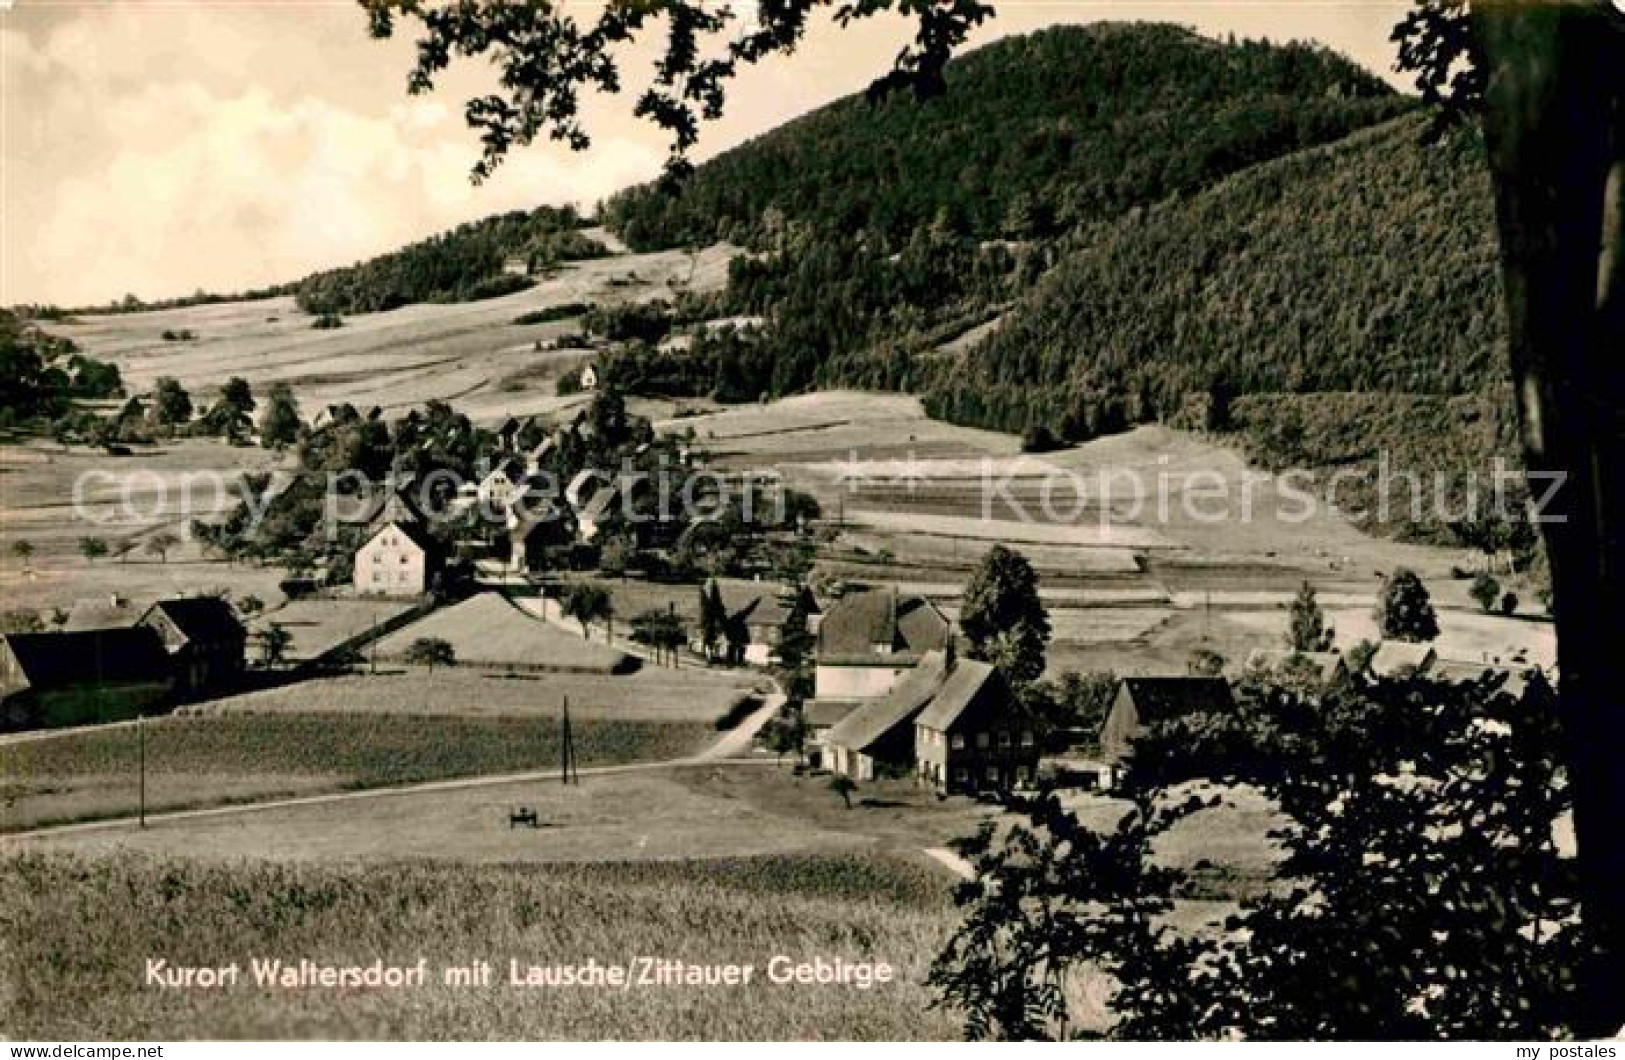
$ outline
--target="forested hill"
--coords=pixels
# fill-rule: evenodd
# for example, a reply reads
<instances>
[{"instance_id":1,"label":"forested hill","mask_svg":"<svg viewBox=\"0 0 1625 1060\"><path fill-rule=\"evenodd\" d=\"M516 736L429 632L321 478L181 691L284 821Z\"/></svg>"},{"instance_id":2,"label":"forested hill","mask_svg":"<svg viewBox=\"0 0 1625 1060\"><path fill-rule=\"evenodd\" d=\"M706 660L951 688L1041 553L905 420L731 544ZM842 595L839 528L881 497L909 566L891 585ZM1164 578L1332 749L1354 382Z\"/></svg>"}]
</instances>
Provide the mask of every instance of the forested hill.
<instances>
[{"instance_id":1,"label":"forested hill","mask_svg":"<svg viewBox=\"0 0 1625 1060\"><path fill-rule=\"evenodd\" d=\"M622 238L640 250L722 239L754 245L779 219L802 222L819 233L875 231L895 241L934 221L958 234L982 238L1040 238L1197 188L1252 164L1335 139L1416 105L1358 66L1328 50L1308 45L1214 41L1170 24L1098 24L1055 28L998 41L951 63L946 96L921 103L903 95L877 104L852 96L767 133L702 165L676 198L649 187L631 189L607 203L605 219Z\"/></svg>"},{"instance_id":2,"label":"forested hill","mask_svg":"<svg viewBox=\"0 0 1625 1060\"><path fill-rule=\"evenodd\" d=\"M541 207L533 211L514 211L463 224L456 228L367 261L311 275L291 285L301 309L318 314L380 311L411 303L464 301L500 294L528 285L524 279L503 275L504 261L510 257L523 258L531 269L541 269L559 261L601 256L606 248L579 233L582 222L573 208Z\"/></svg>"},{"instance_id":3,"label":"forested hill","mask_svg":"<svg viewBox=\"0 0 1625 1060\"><path fill-rule=\"evenodd\" d=\"M1481 145L1471 133L1431 147L1421 143L1425 117L1417 115L1249 170L1204 193L1138 211L1086 232L985 341L936 370L925 388L928 408L943 418L1017 431L1043 424L1063 438L1083 438L1136 421L1173 416L1188 395L1217 387L1235 395L1278 392L1373 391L1449 395L1482 391L1506 378L1493 207Z\"/></svg>"}]
</instances>

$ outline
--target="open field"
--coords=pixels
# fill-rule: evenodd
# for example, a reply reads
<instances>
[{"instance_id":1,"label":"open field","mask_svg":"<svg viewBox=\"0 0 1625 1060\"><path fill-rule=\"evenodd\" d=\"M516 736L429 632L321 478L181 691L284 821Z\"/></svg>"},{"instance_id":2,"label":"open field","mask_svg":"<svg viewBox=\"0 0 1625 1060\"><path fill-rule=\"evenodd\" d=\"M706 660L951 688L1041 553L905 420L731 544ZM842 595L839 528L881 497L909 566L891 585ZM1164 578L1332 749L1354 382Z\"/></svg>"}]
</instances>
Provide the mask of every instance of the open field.
<instances>
[{"instance_id":1,"label":"open field","mask_svg":"<svg viewBox=\"0 0 1625 1060\"><path fill-rule=\"evenodd\" d=\"M170 717L153 720L144 727L148 810L191 808L314 792L387 786L435 779L553 768L560 759L560 723L553 717L470 717L368 713L289 712ZM135 814L138 805L140 748L135 727L125 726L0 745L0 774L4 797L0 828L13 832L51 823ZM578 761L583 767L679 757L695 753L713 740L714 730L700 723L630 721L583 717L572 726Z\"/></svg>"},{"instance_id":2,"label":"open field","mask_svg":"<svg viewBox=\"0 0 1625 1060\"><path fill-rule=\"evenodd\" d=\"M989 547L985 541L947 536L929 536L908 531L888 532L852 525L842 526L840 542L853 556L870 562L884 554L893 557L884 566L895 568L905 565L915 568L901 576L919 579L952 571L968 573ZM1130 548L1105 548L1024 543L1020 550L1045 577L1047 586L1083 579L1095 584L1112 576L1138 581L1143 569L1142 555ZM862 569L854 569L854 577L863 577ZM864 520L862 512L855 522Z\"/></svg>"},{"instance_id":3,"label":"open field","mask_svg":"<svg viewBox=\"0 0 1625 1060\"><path fill-rule=\"evenodd\" d=\"M623 653L572 636L525 612L498 593L486 592L434 612L382 638L375 647L379 659L400 659L416 639L427 637L444 639L453 646L458 662L485 667L507 666L522 670L581 671L608 674L627 668L630 659Z\"/></svg>"},{"instance_id":4,"label":"open field","mask_svg":"<svg viewBox=\"0 0 1625 1060\"><path fill-rule=\"evenodd\" d=\"M566 786L555 780L518 782L437 792L388 794L364 800L271 807L249 813L151 823L145 832L125 826L26 840L26 844L100 851L123 850L212 859L264 859L333 862L426 859L460 863L579 862L717 858L816 850L853 850L873 845L866 835L834 825L822 827L728 795L726 790L700 791L683 782L682 775L693 769L713 770L748 784L747 775L772 771L771 764L752 763L712 767L685 766L646 772L583 776L580 786ZM542 825L537 829L509 827L508 814L519 805L536 809ZM821 797L840 805L826 789Z\"/></svg>"},{"instance_id":5,"label":"open field","mask_svg":"<svg viewBox=\"0 0 1625 1060\"><path fill-rule=\"evenodd\" d=\"M1121 673L1181 673L1195 648L1211 649L1238 664L1253 648L1277 642L1287 605L1302 582L1313 584L1338 626L1343 647L1371 635L1369 615L1381 577L1402 566L1421 574L1445 617L1441 655L1474 661L1519 655L1542 663L1551 657L1551 628L1532 613L1532 600L1514 620L1476 614L1452 568L1474 569L1479 558L1463 551L1406 544L1367 535L1303 483L1261 473L1232 450L1195 435L1151 425L1043 456L1019 453L1015 438L928 421L917 401L906 396L832 392L673 420L668 426L694 432L727 466L777 469L790 485L816 494L837 540L824 549L819 571L835 578L922 592L951 608L977 560L995 540L1011 544L1034 561L1057 634L1049 668L1109 669Z\"/></svg>"},{"instance_id":6,"label":"open field","mask_svg":"<svg viewBox=\"0 0 1625 1060\"><path fill-rule=\"evenodd\" d=\"M1070 645L1119 644L1136 641L1149 635L1170 618L1174 612L1163 608L1147 607L1110 608L1106 607L1052 607L1049 613L1053 645ZM958 622L960 610L957 606L942 606L942 612L952 621Z\"/></svg>"},{"instance_id":7,"label":"open field","mask_svg":"<svg viewBox=\"0 0 1625 1060\"><path fill-rule=\"evenodd\" d=\"M270 603L280 599L278 570L205 560L188 537L190 519L227 510L237 502L228 491L247 472L272 470L281 457L269 451L205 440L182 440L158 446L134 448L132 456L114 457L86 448L64 448L50 442L0 446L0 594L7 608L69 608L78 598L105 598L116 593L137 602L228 587L238 596L253 594ZM100 537L111 547L127 541L132 548L125 557L87 561L78 550L83 537ZM166 562L144 550L145 543L161 528L177 534L184 542L169 553ZM26 566L10 549L24 539L35 549Z\"/></svg>"},{"instance_id":8,"label":"open field","mask_svg":"<svg viewBox=\"0 0 1625 1060\"><path fill-rule=\"evenodd\" d=\"M1013 545L1036 544L1094 549L1161 549L1175 547L1168 538L1156 530L1144 527L1134 527L1022 522L966 516L953 516L913 513L848 510L846 519L861 526L887 531L992 543L1001 542Z\"/></svg>"},{"instance_id":9,"label":"open field","mask_svg":"<svg viewBox=\"0 0 1625 1060\"><path fill-rule=\"evenodd\" d=\"M293 638L286 657L294 661L314 659L342 644L364 634L374 627L410 610L414 605L409 602L385 599L330 598L307 598L292 600L256 618L251 627L257 630L273 622L281 625Z\"/></svg>"},{"instance_id":10,"label":"open field","mask_svg":"<svg viewBox=\"0 0 1625 1060\"><path fill-rule=\"evenodd\" d=\"M819 495L829 519L874 520L902 536L967 531L966 521L1026 522L1033 525L1019 535L1040 542L1058 527L1154 534L1153 542L1179 550L1176 562L1236 568L1235 588L1248 588L1260 567L1279 584L1296 575L1368 586L1374 572L1402 565L1441 576L1464 554L1373 538L1352 525L1322 499L1302 500L1300 486L1250 468L1237 453L1201 437L1152 425L1041 456L1020 453L1013 437L928 420L917 400L903 395L828 392L675 420L662 425L675 430L694 429L699 441L729 466L775 468L789 483Z\"/></svg>"},{"instance_id":11,"label":"open field","mask_svg":"<svg viewBox=\"0 0 1625 1060\"><path fill-rule=\"evenodd\" d=\"M499 298L460 304L415 304L380 313L347 316L341 329L315 330L289 297L131 314L80 317L75 323L50 325L49 330L70 337L90 355L117 363L132 390L145 390L160 375L174 376L197 395L209 395L231 376L243 376L258 392L277 380L291 384L307 418L325 405L342 402L400 412L431 399L449 400L478 420L553 411L579 404L584 398L558 398L553 384L559 370L576 366L590 350L535 351L534 345L579 329L579 319L525 326L512 323L520 314L570 303L605 303L671 297L673 280L701 292L721 287L734 248L716 245L691 257L682 251L612 257L569 264L531 289ZM195 342L164 342L160 336L165 329L194 331Z\"/></svg>"},{"instance_id":12,"label":"open field","mask_svg":"<svg viewBox=\"0 0 1625 1060\"><path fill-rule=\"evenodd\" d=\"M681 765L585 776L576 788L550 780L516 780L443 790L387 792L361 800L322 801L150 823L145 831L126 824L23 839L25 847L101 852L120 851L212 860L284 860L387 863L410 858L465 863L634 861L732 857L773 853L878 850L906 856L974 833L983 821L1001 821L1002 811L967 798L940 799L907 781L866 782L847 808L819 774L796 775L788 766L760 761ZM1268 801L1248 790L1232 790L1227 806L1201 811L1158 840L1158 861L1183 868L1223 867L1231 880L1254 881L1265 875L1277 854L1266 833L1280 823ZM1128 805L1110 797L1074 792L1069 807L1092 829L1111 830ZM520 804L537 810L540 829L511 828L507 814Z\"/></svg>"},{"instance_id":13,"label":"open field","mask_svg":"<svg viewBox=\"0 0 1625 1060\"><path fill-rule=\"evenodd\" d=\"M940 847L974 833L983 821L1002 819L1002 811L960 796L942 801L908 781L866 782L854 796L851 810L828 790L826 776L795 776L789 769L742 770L717 767L683 769L672 776L691 789L714 797L734 800L749 808L794 819L799 828L859 835L885 850L901 852L922 847ZM1267 833L1281 821L1268 801L1251 789L1224 789L1227 804L1195 813L1158 840L1156 856L1163 864L1189 869L1204 859L1246 878L1258 877L1268 870L1278 855ZM1092 830L1111 831L1129 804L1097 793L1071 792L1066 807ZM1222 790L1211 785L1205 795Z\"/></svg>"},{"instance_id":14,"label":"open field","mask_svg":"<svg viewBox=\"0 0 1625 1060\"><path fill-rule=\"evenodd\" d=\"M930 1009L924 974L956 922L947 898L949 875L928 862L861 855L742 858L718 862L525 867L403 865L337 868L264 864L210 865L122 857L86 858L25 855L0 856L0 886L10 898L0 922L0 945L10 957L0 969L1 1034L21 1039L148 1039L180 1026L201 1038L602 1039L952 1039L961 1031L952 1013ZM694 962L740 962L757 966L751 985L705 989L539 990L506 986L508 963L623 963L638 954ZM250 959L277 956L345 965L430 963L430 985L392 990L264 990L251 985ZM765 981L765 963L777 955L888 961L897 971L894 982L869 989L773 985ZM176 966L242 962L245 985L220 991L156 989L142 985L146 956L162 956ZM446 987L440 971L478 958L496 965L491 988Z\"/></svg>"},{"instance_id":15,"label":"open field","mask_svg":"<svg viewBox=\"0 0 1625 1060\"><path fill-rule=\"evenodd\" d=\"M441 715L470 718L558 718L564 698L568 696L572 718L653 722L712 723L752 691L760 676L747 671L672 669L647 666L627 675L560 673L512 676L470 669L381 666L378 672L317 678L271 689L251 692L185 708L192 715L330 714Z\"/></svg>"},{"instance_id":16,"label":"open field","mask_svg":"<svg viewBox=\"0 0 1625 1060\"><path fill-rule=\"evenodd\" d=\"M1451 609L1439 609L1440 636L1431 644L1441 659L1457 662L1552 667L1556 664L1556 629L1550 622L1531 618L1501 616ZM1327 623L1335 629L1338 645L1346 649L1366 640L1381 639L1371 609L1347 610L1327 608ZM1264 612L1234 616L1235 620L1277 642L1287 627L1286 614Z\"/></svg>"}]
</instances>

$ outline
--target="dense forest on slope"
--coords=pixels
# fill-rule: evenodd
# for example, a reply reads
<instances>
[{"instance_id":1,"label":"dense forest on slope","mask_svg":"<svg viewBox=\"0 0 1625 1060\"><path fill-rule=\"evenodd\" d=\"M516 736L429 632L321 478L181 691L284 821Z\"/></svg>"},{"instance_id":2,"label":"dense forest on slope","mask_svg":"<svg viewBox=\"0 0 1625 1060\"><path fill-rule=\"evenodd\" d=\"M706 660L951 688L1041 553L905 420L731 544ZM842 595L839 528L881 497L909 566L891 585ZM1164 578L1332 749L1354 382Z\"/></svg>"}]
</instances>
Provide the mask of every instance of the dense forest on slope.
<instances>
[{"instance_id":1,"label":"dense forest on slope","mask_svg":"<svg viewBox=\"0 0 1625 1060\"><path fill-rule=\"evenodd\" d=\"M1086 222L1113 218L1133 206L1192 191L1245 166L1343 136L1415 105L1335 52L1308 45L1213 41L1171 24L1102 24L1053 28L996 42L958 59L948 67L949 93L923 103L901 96L874 105L861 97L845 98L704 163L675 198L654 187L633 188L605 204L604 220L634 248L649 249L722 239L756 246L785 221L825 234L869 231L895 241L936 220L955 233L982 238L1043 238Z\"/></svg>"},{"instance_id":2,"label":"dense forest on slope","mask_svg":"<svg viewBox=\"0 0 1625 1060\"><path fill-rule=\"evenodd\" d=\"M605 255L605 248L579 231L583 223L573 208L542 207L530 212L514 211L472 222L395 251L357 264L312 275L293 285L298 305L307 313L322 314L381 311L416 302L457 302L502 294L529 285L522 277L504 275L504 261L510 257L522 258L531 272L544 270L559 262Z\"/></svg>"},{"instance_id":3,"label":"dense forest on slope","mask_svg":"<svg viewBox=\"0 0 1625 1060\"><path fill-rule=\"evenodd\" d=\"M1505 323L1501 317L1493 209L1481 145L1473 133L1433 147L1420 142L1425 118L1415 116L1250 170L1201 195L1162 204L1090 231L987 340L938 370L925 392L932 414L960 422L1019 431L1042 422L1063 438L1080 439L1123 423L1172 415L1192 392L1386 391L1448 395L1482 390L1504 378Z\"/></svg>"}]
</instances>

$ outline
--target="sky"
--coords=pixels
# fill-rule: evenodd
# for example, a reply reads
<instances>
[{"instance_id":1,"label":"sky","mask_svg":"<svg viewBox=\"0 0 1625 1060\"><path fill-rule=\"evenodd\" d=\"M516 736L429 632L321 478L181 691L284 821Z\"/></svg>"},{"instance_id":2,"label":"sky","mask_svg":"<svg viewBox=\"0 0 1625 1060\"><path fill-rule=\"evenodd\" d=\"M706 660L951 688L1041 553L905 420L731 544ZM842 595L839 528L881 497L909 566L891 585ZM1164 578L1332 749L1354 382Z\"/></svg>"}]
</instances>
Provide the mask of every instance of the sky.
<instances>
[{"instance_id":1,"label":"sky","mask_svg":"<svg viewBox=\"0 0 1625 1060\"><path fill-rule=\"evenodd\" d=\"M630 114L635 92L588 102L584 109L595 142L586 153L544 143L515 151L494 178L476 187L467 178L480 146L461 118L461 102L489 85L490 69L471 59L455 66L432 96L407 95L411 26L391 41L372 40L359 5L343 0L0 0L0 305L43 301L66 306L96 304L131 293L150 299L268 285L372 256L468 220L511 209L573 202L587 209L616 190L658 175L666 138ZM994 0L998 16L978 32L971 46L1049 25L1114 19L1176 22L1209 34L1319 41L1400 85L1388 36L1407 0ZM725 117L706 128L697 156L703 158L867 84L885 69L908 35L906 22L886 16L840 30L826 18L814 24L797 52L745 72L731 87Z\"/></svg>"}]
</instances>

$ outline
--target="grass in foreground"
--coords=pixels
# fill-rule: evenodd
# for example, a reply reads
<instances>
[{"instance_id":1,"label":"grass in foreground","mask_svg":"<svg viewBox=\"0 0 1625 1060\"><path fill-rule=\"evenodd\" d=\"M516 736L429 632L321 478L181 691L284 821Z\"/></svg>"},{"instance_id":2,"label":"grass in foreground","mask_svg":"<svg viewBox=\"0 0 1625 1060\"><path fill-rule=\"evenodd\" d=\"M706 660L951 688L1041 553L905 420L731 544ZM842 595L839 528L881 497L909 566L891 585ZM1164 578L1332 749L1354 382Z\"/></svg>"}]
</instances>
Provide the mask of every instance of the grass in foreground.
<instances>
[{"instance_id":1,"label":"grass in foreground","mask_svg":"<svg viewBox=\"0 0 1625 1060\"><path fill-rule=\"evenodd\" d=\"M274 1038L537 1039L952 1039L959 1029L953 1014L929 1009L924 974L955 923L946 878L921 862L869 855L807 855L710 861L513 867L394 865L366 869L201 864L123 856L100 858L29 854L0 859L0 953L0 1036L28 1039ZM635 956L756 965L749 986L525 989L505 985L509 958L528 963L624 962ZM251 985L247 962L254 957L346 964L430 962L429 984L421 988L270 991ZM763 981L767 959L778 955L888 961L897 980L865 990L827 985L777 986ZM227 990L166 990L143 985L149 956L182 965L242 963L249 982ZM449 987L440 982L439 968L476 959L496 965L491 987Z\"/></svg>"},{"instance_id":2,"label":"grass in foreground","mask_svg":"<svg viewBox=\"0 0 1625 1060\"><path fill-rule=\"evenodd\" d=\"M188 808L316 791L368 788L448 778L552 769L560 760L560 722L553 718L291 713L159 718L146 725L147 810ZM14 831L54 823L134 814L137 808L139 747L134 727L70 733L0 748L0 831ZM716 737L706 724L582 719L571 724L580 767L669 759L696 753Z\"/></svg>"}]
</instances>

